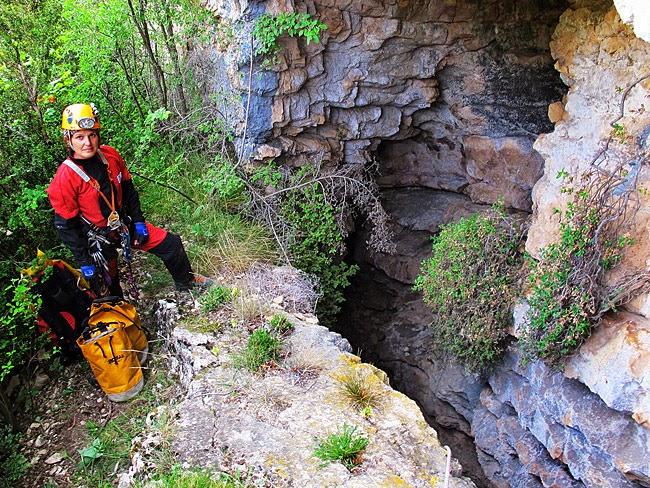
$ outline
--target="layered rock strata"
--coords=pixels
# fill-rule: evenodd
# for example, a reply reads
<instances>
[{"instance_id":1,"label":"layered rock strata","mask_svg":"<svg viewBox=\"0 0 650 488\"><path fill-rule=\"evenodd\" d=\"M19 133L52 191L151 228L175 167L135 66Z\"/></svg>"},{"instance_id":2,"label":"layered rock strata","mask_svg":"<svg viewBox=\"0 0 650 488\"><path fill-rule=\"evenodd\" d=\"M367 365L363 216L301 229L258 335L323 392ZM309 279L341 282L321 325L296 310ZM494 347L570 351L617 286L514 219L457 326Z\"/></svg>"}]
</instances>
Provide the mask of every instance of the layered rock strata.
<instances>
[{"instance_id":1,"label":"layered rock strata","mask_svg":"<svg viewBox=\"0 0 650 488\"><path fill-rule=\"evenodd\" d=\"M257 159L282 158L288 164L364 164L376 160L377 178L398 237L398 256L377 255L365 249L365 229L360 228L351 246L361 269L350 293L350 304L341 330L374 362L389 372L395 384L418 401L431 422L460 447L454 451L479 484L516 487L541 486L647 486L647 395L648 340L646 320L638 315L611 318L572 361L564 374L547 370L541 362L521 367L514 351L489 379L469 377L457 364L436 355L428 327L432 317L410 287L437 227L502 198L510 209L536 212L527 247L535 255L556 236L557 224L551 212L565 204L556 175L562 168L579 174L607 140L628 86L621 122L625 136L611 143L612 160L626 158L646 145L648 118L645 109L648 48L619 18L610 0L532 1L402 1L334 2L327 0L257 2L208 0L214 11L240 28L239 45L223 70L229 83L244 95L245 116L239 126L243 149ZM264 11L309 11L329 24L320 44L307 45L295 39L282 39L283 49L272 72L251 63L248 16ZM637 241L622 270L640 269L647 265L647 209L642 205L634 232ZM615 0L626 20L643 33L643 6L637 1ZM632 312L647 315L649 301L643 297L630 306ZM562 80L570 88L567 96L552 65L549 43ZM644 182L646 169L640 162L629 169Z\"/></svg>"},{"instance_id":2,"label":"layered rock strata","mask_svg":"<svg viewBox=\"0 0 650 488\"><path fill-rule=\"evenodd\" d=\"M471 449L471 441L476 443L477 459L461 459L469 470L480 464L486 478L476 477L477 482L503 487L554 486L648 486L648 370L650 366L648 324L644 317L628 313L609 317L576 356L572 358L563 374L549 370L541 362L522 367L514 351L487 380L468 376L455 364L435 355L435 347L426 328L431 319L418 297L408 288L417 270L418 260L425 257L428 232L435 232L436 225L453 219L412 188L424 181L451 189L462 178L442 164L424 170L411 162L423 159L398 150L387 182L399 187L400 168L404 168L404 195L393 189L383 192L404 246L398 245L399 255L394 258L372 254L363 247L364 235L359 236L354 258L365 264L350 294L350 303L365 303L363 309L350 306L344 328L354 346L364 347L370 359L388 371L393 381L419 402L442 434ZM562 17L551 44L558 68L571 90L561 103L550 104L549 116L557 125L554 133L540 137L534 145L546 159L545 177L534 187L535 217L527 247L535 253L556 236L557 222L551 211L565 202L555 175L561 168L580 173L612 132L611 120L617 116L623 90L643 77L648 45L634 37L608 2L577 2ZM629 92L622 126L642 136L648 121L642 106L648 95L642 81ZM647 255L646 210L642 204L635 229L636 243L623 267L625 272L644 268ZM644 139L630 137L623 144L611 143L612 161L637 152ZM631 306L632 311L643 312L646 306L643 299ZM501 163L493 171L507 175L507 164ZM643 187L645 168L638 172Z\"/></svg>"}]
</instances>

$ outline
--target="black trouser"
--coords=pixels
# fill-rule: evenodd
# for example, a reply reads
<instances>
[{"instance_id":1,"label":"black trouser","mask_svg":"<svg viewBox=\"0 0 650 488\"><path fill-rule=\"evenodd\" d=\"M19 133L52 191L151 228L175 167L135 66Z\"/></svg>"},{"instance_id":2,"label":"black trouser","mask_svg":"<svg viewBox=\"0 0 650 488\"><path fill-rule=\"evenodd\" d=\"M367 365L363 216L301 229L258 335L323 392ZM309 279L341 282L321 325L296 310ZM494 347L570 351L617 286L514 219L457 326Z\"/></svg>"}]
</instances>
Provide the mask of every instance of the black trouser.
<instances>
[{"instance_id":1,"label":"black trouser","mask_svg":"<svg viewBox=\"0 0 650 488\"><path fill-rule=\"evenodd\" d=\"M188 286L192 279L192 271L190 263L181 240L179 236L168 232L167 235L161 243L146 252L152 253L161 259L172 277L177 288L183 288ZM118 254L116 248L107 245L106 248L102 251L107 260L111 282L108 287L108 291L110 295L123 297L123 292L119 280L119 269L117 260Z\"/></svg>"}]
</instances>

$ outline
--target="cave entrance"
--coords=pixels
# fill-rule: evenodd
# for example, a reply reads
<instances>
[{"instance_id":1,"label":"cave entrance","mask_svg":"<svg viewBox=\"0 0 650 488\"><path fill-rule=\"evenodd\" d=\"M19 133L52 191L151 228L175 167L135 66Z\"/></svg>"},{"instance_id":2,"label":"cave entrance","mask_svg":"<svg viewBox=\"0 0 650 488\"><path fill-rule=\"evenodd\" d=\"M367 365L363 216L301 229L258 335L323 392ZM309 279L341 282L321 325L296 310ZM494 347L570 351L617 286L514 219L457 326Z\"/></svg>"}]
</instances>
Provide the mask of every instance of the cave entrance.
<instances>
[{"instance_id":1,"label":"cave entrance","mask_svg":"<svg viewBox=\"0 0 650 488\"><path fill-rule=\"evenodd\" d=\"M478 486L492 486L489 455L474 446L471 422L484 382L465 373L461 367L437 352L428 326L433 318L418 294L410 290L422 260L430 254L430 240L440 225L489 207L500 198L512 211L531 212L531 188L543 173L543 158L532 148L536 136L554 130L547 114L549 104L560 101L567 90L553 66L549 43L561 13L568 7L568 1L510 0L483 2L469 0L454 2L456 11L450 21L447 9L435 5L449 2L406 2L402 12L405 21L415 22L422 48L437 51L431 58L438 60L434 76L437 95L432 105L404 114L399 133L379 142L374 153L378 168L377 180L385 208L392 218L398 252L392 256L371 252L366 245L368 230L361 223L350 237L350 260L361 267L347 292L347 300L336 329L369 361L388 372L393 386L417 401L441 438ZM427 32L434 36L441 16L445 16L446 39L427 39ZM420 62L422 56L412 56L413 62Z\"/></svg>"}]
</instances>

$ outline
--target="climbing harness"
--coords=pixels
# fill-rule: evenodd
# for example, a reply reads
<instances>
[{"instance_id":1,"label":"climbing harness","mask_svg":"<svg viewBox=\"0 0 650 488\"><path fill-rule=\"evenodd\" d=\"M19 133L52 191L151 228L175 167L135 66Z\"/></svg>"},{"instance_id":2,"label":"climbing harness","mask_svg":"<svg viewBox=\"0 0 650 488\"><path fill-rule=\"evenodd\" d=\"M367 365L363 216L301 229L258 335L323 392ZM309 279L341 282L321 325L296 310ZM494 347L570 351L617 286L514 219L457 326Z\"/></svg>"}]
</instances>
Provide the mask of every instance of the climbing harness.
<instances>
[{"instance_id":1,"label":"climbing harness","mask_svg":"<svg viewBox=\"0 0 650 488\"><path fill-rule=\"evenodd\" d=\"M97 226L84 217L81 217L88 227L87 236L89 244L90 253L97 266L102 270L104 285L110 286L111 282L108 263L103 253L104 246L108 245L113 246L118 239L110 238L119 236L120 246L122 250L127 270L125 274L129 289L129 294L136 303L139 299L139 293L132 267L132 253L129 230L120 217L115 206L115 193L107 161L102 152L98 150L98 155L107 168L109 179L109 186L111 190L111 197L110 201L102 191L98 182L92 178L81 168L71 160L67 159L63 163L70 168L81 177L83 181L89 184L95 189L111 211L107 219L107 228L103 229Z\"/></svg>"}]
</instances>

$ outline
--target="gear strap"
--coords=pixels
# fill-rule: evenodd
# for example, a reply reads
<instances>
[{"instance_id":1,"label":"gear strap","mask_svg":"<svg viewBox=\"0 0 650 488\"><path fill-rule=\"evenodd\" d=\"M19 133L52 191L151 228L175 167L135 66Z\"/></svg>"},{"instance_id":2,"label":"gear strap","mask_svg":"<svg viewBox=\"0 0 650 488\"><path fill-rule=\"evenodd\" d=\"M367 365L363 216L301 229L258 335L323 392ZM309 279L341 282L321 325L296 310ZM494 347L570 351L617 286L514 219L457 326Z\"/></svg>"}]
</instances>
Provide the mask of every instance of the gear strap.
<instances>
[{"instance_id":1,"label":"gear strap","mask_svg":"<svg viewBox=\"0 0 650 488\"><path fill-rule=\"evenodd\" d=\"M113 185L109 169L108 162L102 152L98 148L97 153L101 160L106 166L109 179L109 184L111 191L111 203L101 190L98 182L92 178L78 165L69 159L66 159L63 163L81 177L84 182L91 185L100 195L111 210L111 214L108 219L109 227L114 231L118 231L120 238L120 243L127 266L127 270L126 274L132 298L137 302L139 298L139 292L132 268L132 259L130 241L130 234L127 226L119 219L119 215L115 209ZM91 248L90 253L97 264L104 269L104 283L110 283L110 278L108 275L108 265L102 251L102 244L110 244L110 241L103 235L101 229L89 221L82 214L82 218L89 227L89 230L87 234ZM119 220L113 228L111 219L114 215Z\"/></svg>"},{"instance_id":2,"label":"gear strap","mask_svg":"<svg viewBox=\"0 0 650 488\"><path fill-rule=\"evenodd\" d=\"M79 175L84 182L91 185L98 193L110 209L112 214L116 213L115 202L115 197L113 189L113 184L111 176L108 170L108 162L102 152L98 148L97 153L101 160L105 165L107 169L109 180L109 186L111 190L111 201L109 201L105 194L101 191L99 183L88 175L81 167L69 159L64 160L63 164L64 164L74 171L78 175Z\"/></svg>"}]
</instances>

